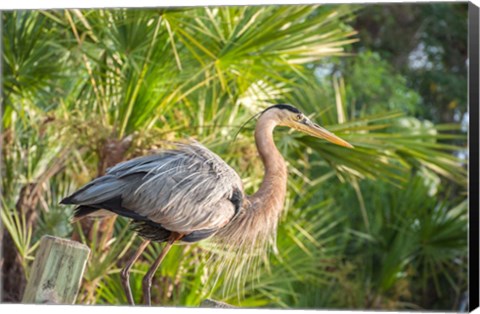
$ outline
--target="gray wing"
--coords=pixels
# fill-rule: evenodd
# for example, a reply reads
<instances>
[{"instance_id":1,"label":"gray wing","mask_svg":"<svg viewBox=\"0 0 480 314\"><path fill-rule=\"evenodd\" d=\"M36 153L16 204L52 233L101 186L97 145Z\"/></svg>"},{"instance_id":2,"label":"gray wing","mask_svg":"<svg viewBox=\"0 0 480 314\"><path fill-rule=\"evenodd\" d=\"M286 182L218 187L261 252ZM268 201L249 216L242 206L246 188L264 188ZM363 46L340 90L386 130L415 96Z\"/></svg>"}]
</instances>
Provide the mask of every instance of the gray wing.
<instances>
[{"instance_id":1,"label":"gray wing","mask_svg":"<svg viewBox=\"0 0 480 314\"><path fill-rule=\"evenodd\" d=\"M225 163L221 158L198 143L187 145L181 144L174 150L165 151L158 154L134 159L119 164L109 169L105 175L94 180L68 198L66 203L99 208L101 206L107 209L111 206L120 206L118 213L131 218L140 217L145 217L154 222L162 225L165 229L182 233L188 233L198 230L221 228L232 219L241 206L243 191L241 180L234 170Z\"/></svg>"}]
</instances>

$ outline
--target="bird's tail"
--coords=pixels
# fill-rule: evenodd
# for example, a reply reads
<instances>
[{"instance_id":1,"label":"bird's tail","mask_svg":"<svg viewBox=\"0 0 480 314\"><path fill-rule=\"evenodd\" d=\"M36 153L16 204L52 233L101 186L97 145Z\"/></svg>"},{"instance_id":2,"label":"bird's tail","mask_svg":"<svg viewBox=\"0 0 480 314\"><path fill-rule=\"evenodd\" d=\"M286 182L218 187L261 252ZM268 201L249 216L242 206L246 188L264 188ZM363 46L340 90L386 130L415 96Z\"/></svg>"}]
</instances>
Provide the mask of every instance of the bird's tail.
<instances>
[{"instance_id":1,"label":"bird's tail","mask_svg":"<svg viewBox=\"0 0 480 314\"><path fill-rule=\"evenodd\" d=\"M101 209L93 207L87 206L79 206L74 209L74 215L72 219L71 218L71 223L74 223L83 218L96 212L100 210Z\"/></svg>"},{"instance_id":2,"label":"bird's tail","mask_svg":"<svg viewBox=\"0 0 480 314\"><path fill-rule=\"evenodd\" d=\"M98 178L92 181L61 201L60 204L69 205L80 205L74 209L74 216L71 222L75 222L87 216L102 216L114 214L101 209L106 209L121 207L121 193L125 183L113 176L107 175Z\"/></svg>"}]
</instances>

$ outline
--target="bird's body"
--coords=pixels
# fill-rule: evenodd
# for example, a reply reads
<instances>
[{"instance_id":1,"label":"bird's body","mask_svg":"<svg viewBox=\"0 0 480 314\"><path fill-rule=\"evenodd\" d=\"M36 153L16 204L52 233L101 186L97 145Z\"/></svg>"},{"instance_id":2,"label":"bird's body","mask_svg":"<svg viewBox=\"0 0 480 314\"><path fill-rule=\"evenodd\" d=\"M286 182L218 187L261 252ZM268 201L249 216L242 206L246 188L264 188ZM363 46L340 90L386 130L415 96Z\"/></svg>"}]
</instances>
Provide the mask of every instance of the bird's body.
<instances>
[{"instance_id":1,"label":"bird's body","mask_svg":"<svg viewBox=\"0 0 480 314\"><path fill-rule=\"evenodd\" d=\"M80 204L75 213L76 218L87 216L100 216L116 214L133 219L138 233L147 239L157 241L166 241L172 231L185 235L179 240L187 242L194 242L210 236L229 222L241 208L243 199L242 181L235 171L215 154L197 142L189 145L179 144L177 149L164 151L154 155L136 158L119 164L109 169L105 175L94 180L62 202L66 204Z\"/></svg>"},{"instance_id":2,"label":"bird's body","mask_svg":"<svg viewBox=\"0 0 480 314\"><path fill-rule=\"evenodd\" d=\"M76 204L75 218L79 219L88 216L93 216L117 214L134 220L134 229L147 240L129 262L122 273L125 290L132 305L133 301L128 282L128 274L131 266L145 248L149 241L166 241L167 245L144 280L144 291L148 303L151 278L169 248L175 241L194 242L211 237L219 242L230 245L234 248L263 248L266 243L276 232L277 223L281 213L285 199L287 183L287 168L284 160L274 143L272 132L277 125L289 126L346 147L352 146L309 120L297 109L289 105L277 105L268 108L260 114L255 131L255 138L258 151L265 168L264 178L258 191L249 197L244 192L242 182L238 174L219 157L199 143L179 144L176 149L163 151L154 155L133 159L119 164L109 169L105 175L92 181L61 202L65 204Z\"/></svg>"}]
</instances>

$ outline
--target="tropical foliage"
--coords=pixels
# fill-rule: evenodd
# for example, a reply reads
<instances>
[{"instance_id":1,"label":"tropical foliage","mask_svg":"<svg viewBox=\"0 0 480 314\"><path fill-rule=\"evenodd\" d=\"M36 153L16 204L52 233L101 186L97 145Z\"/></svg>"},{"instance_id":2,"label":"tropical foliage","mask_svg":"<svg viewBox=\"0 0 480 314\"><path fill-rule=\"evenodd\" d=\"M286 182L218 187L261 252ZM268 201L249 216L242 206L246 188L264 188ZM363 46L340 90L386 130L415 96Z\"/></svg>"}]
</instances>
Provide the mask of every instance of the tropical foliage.
<instances>
[{"instance_id":1,"label":"tropical foliage","mask_svg":"<svg viewBox=\"0 0 480 314\"><path fill-rule=\"evenodd\" d=\"M132 234L127 220L119 217L108 231L100 220L89 226L69 223L72 208L57 205L61 199L117 162L166 146L166 141L196 139L218 154L240 173L247 193L258 188L264 171L252 138L253 121L241 128L242 123L270 104L287 102L297 106L319 123L356 146L353 151L279 128L274 137L288 164L290 174L287 201L273 252L239 282L230 280L234 273L217 273L216 252L207 241L189 246L176 246L171 250L154 279L153 304L197 307L206 297L245 307L419 309L457 309L467 286L466 137L458 123L434 124L418 115L424 98L377 53L369 51L354 54L352 44L359 40L353 25L361 11L349 5L323 6L273 6L169 9L134 9L30 11L3 12L2 212L4 259L2 265L3 301L18 302L31 267L40 238L46 234L75 238L91 246L91 254L77 302L91 304L126 304L118 273L141 240ZM132 270L131 283L136 302L141 302L141 279L161 249L160 243L149 248Z\"/></svg>"}]
</instances>

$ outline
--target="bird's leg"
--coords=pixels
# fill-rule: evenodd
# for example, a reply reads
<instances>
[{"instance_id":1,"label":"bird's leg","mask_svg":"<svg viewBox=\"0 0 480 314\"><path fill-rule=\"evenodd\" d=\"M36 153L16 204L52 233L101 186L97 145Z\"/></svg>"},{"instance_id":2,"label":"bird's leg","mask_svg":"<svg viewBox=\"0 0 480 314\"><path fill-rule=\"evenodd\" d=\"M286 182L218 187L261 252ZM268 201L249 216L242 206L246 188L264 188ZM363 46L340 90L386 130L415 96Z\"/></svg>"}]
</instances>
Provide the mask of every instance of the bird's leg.
<instances>
[{"instance_id":1,"label":"bird's leg","mask_svg":"<svg viewBox=\"0 0 480 314\"><path fill-rule=\"evenodd\" d=\"M131 268L135 262L140 256L150 242L149 240L145 240L141 245L135 253L128 261L124 269L122 269L121 274L122 284L129 303L130 305L134 305L134 302L130 286L129 279L130 272Z\"/></svg>"},{"instance_id":2,"label":"bird's leg","mask_svg":"<svg viewBox=\"0 0 480 314\"><path fill-rule=\"evenodd\" d=\"M151 290L152 280L153 276L157 270L163 259L166 255L174 242L182 237L184 235L174 232L172 232L171 236L170 236L160 254L157 258L154 263L145 276L142 283L144 298L144 303L149 306L151 305Z\"/></svg>"}]
</instances>

